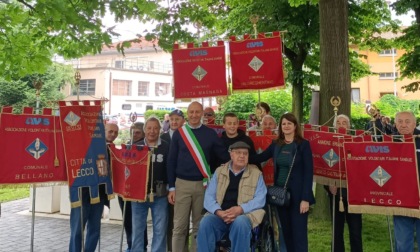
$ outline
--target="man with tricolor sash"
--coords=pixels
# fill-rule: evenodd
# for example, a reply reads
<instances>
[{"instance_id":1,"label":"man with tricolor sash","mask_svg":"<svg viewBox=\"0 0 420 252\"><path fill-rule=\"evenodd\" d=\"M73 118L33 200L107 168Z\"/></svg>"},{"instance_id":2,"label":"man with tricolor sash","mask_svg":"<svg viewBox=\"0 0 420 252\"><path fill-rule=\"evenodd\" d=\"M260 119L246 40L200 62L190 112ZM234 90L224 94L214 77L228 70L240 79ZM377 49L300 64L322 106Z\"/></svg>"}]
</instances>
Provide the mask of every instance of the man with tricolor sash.
<instances>
[{"instance_id":1,"label":"man with tricolor sash","mask_svg":"<svg viewBox=\"0 0 420 252\"><path fill-rule=\"evenodd\" d=\"M222 162L227 162L230 158L226 148L214 130L209 128L202 124L203 106L198 102L192 102L189 106L187 112L188 123L174 132L171 143L167 167L168 171L169 191L168 199L170 204L174 204L174 224L172 244L172 249L177 252L184 250L185 240L188 236L190 211L192 212L193 232L193 237L195 238L198 230L198 226L202 216L205 188L211 177L211 173L209 164L211 160L217 158ZM191 251L196 251L196 242L194 238L193 241Z\"/></svg>"}]
</instances>

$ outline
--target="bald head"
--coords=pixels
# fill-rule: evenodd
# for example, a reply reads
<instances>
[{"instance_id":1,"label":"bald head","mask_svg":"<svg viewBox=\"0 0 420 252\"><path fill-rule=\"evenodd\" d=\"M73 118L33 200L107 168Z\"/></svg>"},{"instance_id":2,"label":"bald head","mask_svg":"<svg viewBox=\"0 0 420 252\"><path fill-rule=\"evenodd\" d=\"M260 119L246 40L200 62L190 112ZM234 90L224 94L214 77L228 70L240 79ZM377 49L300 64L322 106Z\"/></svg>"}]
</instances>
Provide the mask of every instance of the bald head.
<instances>
[{"instance_id":1,"label":"bald head","mask_svg":"<svg viewBox=\"0 0 420 252\"><path fill-rule=\"evenodd\" d=\"M410 135L414 133L414 130L416 126L416 119L412 111L402 111L402 112L398 112L395 117L395 119L396 127L399 133L403 135Z\"/></svg>"},{"instance_id":2,"label":"bald head","mask_svg":"<svg viewBox=\"0 0 420 252\"><path fill-rule=\"evenodd\" d=\"M198 102L192 102L188 107L187 114L188 118L188 122L190 126L194 127L198 127L201 123L201 119L203 115L203 105Z\"/></svg>"},{"instance_id":3,"label":"bald head","mask_svg":"<svg viewBox=\"0 0 420 252\"><path fill-rule=\"evenodd\" d=\"M113 143L116 138L118 137L118 133L119 129L118 125L114 123L109 123L105 124L105 134L106 142L109 143Z\"/></svg>"}]
</instances>

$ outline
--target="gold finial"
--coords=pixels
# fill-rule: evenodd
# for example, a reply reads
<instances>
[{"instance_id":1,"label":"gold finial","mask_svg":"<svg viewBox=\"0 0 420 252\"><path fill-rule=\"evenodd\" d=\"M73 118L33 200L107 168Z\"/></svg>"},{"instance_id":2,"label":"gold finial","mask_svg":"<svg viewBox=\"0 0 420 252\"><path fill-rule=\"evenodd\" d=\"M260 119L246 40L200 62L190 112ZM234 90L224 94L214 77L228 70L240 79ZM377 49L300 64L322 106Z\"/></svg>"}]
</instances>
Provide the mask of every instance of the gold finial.
<instances>
[{"instance_id":1,"label":"gold finial","mask_svg":"<svg viewBox=\"0 0 420 252\"><path fill-rule=\"evenodd\" d=\"M330 100L331 105L334 107L334 112L337 113L338 109L339 105L340 107L341 102L341 98L338 96L332 96Z\"/></svg>"},{"instance_id":2,"label":"gold finial","mask_svg":"<svg viewBox=\"0 0 420 252\"><path fill-rule=\"evenodd\" d=\"M249 19L252 24L253 24L254 32L255 37L257 37L258 34L257 29L257 24L259 20L259 16L254 14L252 15L251 15Z\"/></svg>"}]
</instances>

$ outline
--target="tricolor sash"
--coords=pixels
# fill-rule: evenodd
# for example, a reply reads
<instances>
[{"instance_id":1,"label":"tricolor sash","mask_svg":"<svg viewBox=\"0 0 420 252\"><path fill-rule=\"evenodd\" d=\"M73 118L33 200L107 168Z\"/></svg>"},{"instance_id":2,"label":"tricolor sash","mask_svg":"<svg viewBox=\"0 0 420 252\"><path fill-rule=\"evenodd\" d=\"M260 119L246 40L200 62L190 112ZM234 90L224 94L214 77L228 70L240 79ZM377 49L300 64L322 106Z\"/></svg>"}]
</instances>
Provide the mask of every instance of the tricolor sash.
<instances>
[{"instance_id":1,"label":"tricolor sash","mask_svg":"<svg viewBox=\"0 0 420 252\"><path fill-rule=\"evenodd\" d=\"M203 185L206 187L209 179L211 178L211 174L210 167L207 161L201 146L193 133L191 129L188 125L185 125L178 129L182 138L187 146L196 164L204 178L203 181Z\"/></svg>"}]
</instances>

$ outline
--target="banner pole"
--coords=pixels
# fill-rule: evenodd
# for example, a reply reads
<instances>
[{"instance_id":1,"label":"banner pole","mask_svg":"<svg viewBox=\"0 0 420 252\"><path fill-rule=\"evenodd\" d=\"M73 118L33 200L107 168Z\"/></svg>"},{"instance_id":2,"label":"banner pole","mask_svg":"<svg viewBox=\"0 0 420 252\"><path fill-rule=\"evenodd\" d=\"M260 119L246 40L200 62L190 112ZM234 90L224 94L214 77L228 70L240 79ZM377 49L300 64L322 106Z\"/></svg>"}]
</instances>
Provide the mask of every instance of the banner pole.
<instances>
[{"instance_id":1,"label":"banner pole","mask_svg":"<svg viewBox=\"0 0 420 252\"><path fill-rule=\"evenodd\" d=\"M389 215L385 216L387 217L388 230L389 234L390 244L391 252L394 252L393 240L391 232L390 220Z\"/></svg>"},{"instance_id":2,"label":"banner pole","mask_svg":"<svg viewBox=\"0 0 420 252\"><path fill-rule=\"evenodd\" d=\"M34 234L35 218L35 214L36 194L36 184L32 184L32 203L31 228L31 240L30 251L33 252L34 246ZM36 89L36 108L35 113L38 114L39 114L40 104L40 91L42 87L42 83L43 84L41 80L35 80L33 83L34 88Z\"/></svg>"},{"instance_id":3,"label":"banner pole","mask_svg":"<svg viewBox=\"0 0 420 252\"><path fill-rule=\"evenodd\" d=\"M84 223L83 218L84 220L83 213L83 200L82 187L80 187L78 188L80 199L81 204L80 207L80 213L81 231L81 242L82 252L86 251L85 250L84 241Z\"/></svg>"}]
</instances>

